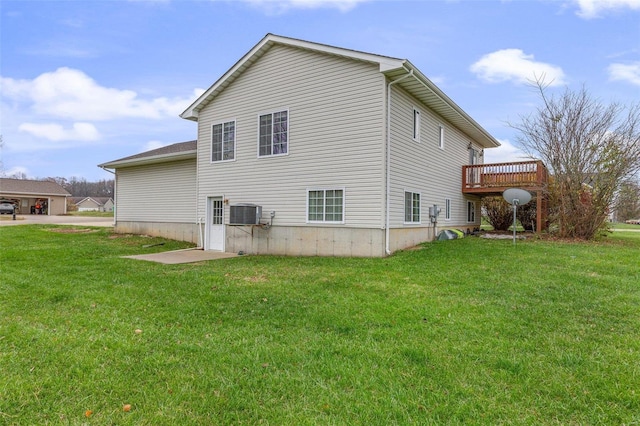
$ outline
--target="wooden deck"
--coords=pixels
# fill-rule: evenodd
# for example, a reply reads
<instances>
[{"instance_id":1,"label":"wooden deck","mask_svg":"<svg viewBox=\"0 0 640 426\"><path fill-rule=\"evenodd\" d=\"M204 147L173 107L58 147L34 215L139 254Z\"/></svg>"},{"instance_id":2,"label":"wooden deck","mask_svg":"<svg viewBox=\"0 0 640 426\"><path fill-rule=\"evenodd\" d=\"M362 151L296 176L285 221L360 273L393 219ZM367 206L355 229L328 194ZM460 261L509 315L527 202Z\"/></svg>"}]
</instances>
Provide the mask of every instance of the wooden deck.
<instances>
[{"instance_id":1,"label":"wooden deck","mask_svg":"<svg viewBox=\"0 0 640 426\"><path fill-rule=\"evenodd\" d=\"M548 172L542 161L531 161L507 163L497 163L477 165L467 165L462 167L462 192L466 194L491 195L500 195L505 190L509 188L521 188L529 190L533 192L541 191L546 185L548 181Z\"/></svg>"},{"instance_id":2,"label":"wooden deck","mask_svg":"<svg viewBox=\"0 0 640 426\"><path fill-rule=\"evenodd\" d=\"M507 188L520 188L528 190L536 195L536 233L546 228L546 221L548 205L543 191L548 183L549 175L548 170L540 160L536 161L530 161L506 163L497 163L477 165L467 165L462 167L462 193L467 194L472 194L480 196L500 196Z\"/></svg>"}]
</instances>

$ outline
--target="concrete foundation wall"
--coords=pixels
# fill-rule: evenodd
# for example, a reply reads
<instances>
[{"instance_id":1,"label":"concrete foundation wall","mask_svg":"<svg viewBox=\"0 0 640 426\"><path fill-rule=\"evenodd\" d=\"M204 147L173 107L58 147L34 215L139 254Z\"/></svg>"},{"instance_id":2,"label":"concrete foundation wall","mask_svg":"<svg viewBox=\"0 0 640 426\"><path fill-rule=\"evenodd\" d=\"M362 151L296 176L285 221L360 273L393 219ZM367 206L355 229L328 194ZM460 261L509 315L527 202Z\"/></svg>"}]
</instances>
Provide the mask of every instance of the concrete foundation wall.
<instances>
[{"instance_id":1,"label":"concrete foundation wall","mask_svg":"<svg viewBox=\"0 0 640 426\"><path fill-rule=\"evenodd\" d=\"M260 227L242 226L226 226L226 252L237 252L242 251L248 254L267 254L297 256L332 256L355 257L384 257L384 230L378 229L371 229L319 227L285 227L279 226L264 230Z\"/></svg>"},{"instance_id":2,"label":"concrete foundation wall","mask_svg":"<svg viewBox=\"0 0 640 426\"><path fill-rule=\"evenodd\" d=\"M385 231L381 229L371 229L332 227L288 227L278 226L265 229L258 226L226 226L225 251L232 253L243 252L247 254L260 254L298 256L380 257L385 257ZM200 244L198 225L185 223L137 222L120 222L115 225L115 232L147 235ZM391 229L390 234L390 248L392 252L412 247L435 238L433 227ZM460 226L454 228L466 231L468 227ZM438 227L438 231L453 227Z\"/></svg>"},{"instance_id":3,"label":"concrete foundation wall","mask_svg":"<svg viewBox=\"0 0 640 426\"><path fill-rule=\"evenodd\" d=\"M457 229L468 234L478 227L474 224L467 224L462 225L448 224L445 226L438 226L437 228L429 227L404 228L398 229L392 229L390 233L390 249L392 252L412 247L425 242L434 241L440 231L444 229Z\"/></svg>"},{"instance_id":4,"label":"concrete foundation wall","mask_svg":"<svg viewBox=\"0 0 640 426\"><path fill-rule=\"evenodd\" d=\"M390 250L393 252L415 246L426 241L432 241L434 228L432 227L417 227L413 228L399 228L390 230Z\"/></svg>"},{"instance_id":5,"label":"concrete foundation wall","mask_svg":"<svg viewBox=\"0 0 640 426\"><path fill-rule=\"evenodd\" d=\"M161 237L174 240L190 242L196 244L200 244L198 225L190 223L174 223L152 222L130 222L118 221L114 229L116 233L128 233Z\"/></svg>"}]
</instances>

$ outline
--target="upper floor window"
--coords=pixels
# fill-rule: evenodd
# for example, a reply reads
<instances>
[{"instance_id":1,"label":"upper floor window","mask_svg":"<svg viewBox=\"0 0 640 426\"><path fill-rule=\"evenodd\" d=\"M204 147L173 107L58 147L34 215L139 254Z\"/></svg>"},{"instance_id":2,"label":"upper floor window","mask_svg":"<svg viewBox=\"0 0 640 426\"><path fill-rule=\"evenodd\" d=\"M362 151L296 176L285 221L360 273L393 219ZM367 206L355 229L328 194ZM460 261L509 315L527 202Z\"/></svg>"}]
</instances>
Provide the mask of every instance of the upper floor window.
<instances>
[{"instance_id":1,"label":"upper floor window","mask_svg":"<svg viewBox=\"0 0 640 426\"><path fill-rule=\"evenodd\" d=\"M221 123L212 125L211 161L214 162L235 160L235 121Z\"/></svg>"},{"instance_id":2,"label":"upper floor window","mask_svg":"<svg viewBox=\"0 0 640 426\"><path fill-rule=\"evenodd\" d=\"M421 128L420 117L420 112L419 110L414 108L413 111L413 132L412 136L414 141L420 142L420 132Z\"/></svg>"},{"instance_id":3,"label":"upper floor window","mask_svg":"<svg viewBox=\"0 0 640 426\"><path fill-rule=\"evenodd\" d=\"M420 193L405 191L405 212L404 223L420 223Z\"/></svg>"},{"instance_id":4,"label":"upper floor window","mask_svg":"<svg viewBox=\"0 0 640 426\"><path fill-rule=\"evenodd\" d=\"M308 222L319 222L344 223L344 189L310 189L307 193L307 218Z\"/></svg>"},{"instance_id":5,"label":"upper floor window","mask_svg":"<svg viewBox=\"0 0 640 426\"><path fill-rule=\"evenodd\" d=\"M259 116L259 156L283 155L288 153L288 111L280 111Z\"/></svg>"},{"instance_id":6,"label":"upper floor window","mask_svg":"<svg viewBox=\"0 0 640 426\"><path fill-rule=\"evenodd\" d=\"M440 149L444 149L445 136L444 132L444 128L441 124L438 128L438 145Z\"/></svg>"}]
</instances>

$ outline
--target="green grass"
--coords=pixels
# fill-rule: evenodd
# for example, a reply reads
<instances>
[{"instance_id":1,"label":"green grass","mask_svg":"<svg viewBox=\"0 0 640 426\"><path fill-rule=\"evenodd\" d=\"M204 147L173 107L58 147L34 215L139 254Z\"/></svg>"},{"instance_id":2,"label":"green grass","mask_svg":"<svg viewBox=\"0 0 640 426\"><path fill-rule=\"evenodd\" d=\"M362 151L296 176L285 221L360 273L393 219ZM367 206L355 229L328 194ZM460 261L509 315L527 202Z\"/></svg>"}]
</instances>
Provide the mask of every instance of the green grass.
<instances>
[{"instance_id":1,"label":"green grass","mask_svg":"<svg viewBox=\"0 0 640 426\"><path fill-rule=\"evenodd\" d=\"M640 231L640 225L623 223L611 223L611 228L617 230L636 230Z\"/></svg>"},{"instance_id":2,"label":"green grass","mask_svg":"<svg viewBox=\"0 0 640 426\"><path fill-rule=\"evenodd\" d=\"M113 211L108 212L92 211L72 211L67 213L67 215L73 216L94 217L111 217L115 216Z\"/></svg>"},{"instance_id":3,"label":"green grass","mask_svg":"<svg viewBox=\"0 0 640 426\"><path fill-rule=\"evenodd\" d=\"M140 425L209 424L346 425L436 424L637 424L640 420L640 233L617 232L597 243L570 243L529 240L517 243L470 238L432 243L382 259L295 258L251 256L185 265L162 265L120 257L183 247L181 243L167 241L165 246L143 248L159 239L128 236L113 238L105 228L76 233L56 232L63 227L32 226L0 227L0 424L131 424ZM123 412L123 404L132 404L131 412Z\"/></svg>"}]
</instances>

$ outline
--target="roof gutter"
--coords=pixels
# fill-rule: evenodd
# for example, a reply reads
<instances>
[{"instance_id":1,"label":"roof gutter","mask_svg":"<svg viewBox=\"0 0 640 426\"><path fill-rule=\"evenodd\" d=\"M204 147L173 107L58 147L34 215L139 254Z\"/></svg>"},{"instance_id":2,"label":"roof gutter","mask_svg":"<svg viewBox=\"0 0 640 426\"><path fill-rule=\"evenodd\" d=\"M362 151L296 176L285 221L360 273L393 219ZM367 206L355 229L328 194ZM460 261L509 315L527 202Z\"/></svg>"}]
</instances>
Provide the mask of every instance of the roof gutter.
<instances>
[{"instance_id":1,"label":"roof gutter","mask_svg":"<svg viewBox=\"0 0 640 426\"><path fill-rule=\"evenodd\" d=\"M430 91L442 102L449 106L461 117L475 128L483 136L489 141L490 145L481 144L485 148L497 147L501 144L470 116L425 76L420 71L416 69L414 65L409 62L411 69L411 74L417 82ZM412 75L415 68L417 72L417 75Z\"/></svg>"},{"instance_id":2,"label":"roof gutter","mask_svg":"<svg viewBox=\"0 0 640 426\"><path fill-rule=\"evenodd\" d=\"M115 169L136 166L153 164L172 161L177 161L195 158L197 157L197 150L192 150L190 151L185 151L177 153L170 153L148 157L141 157L137 156L134 158L118 160L106 163L100 164L97 166L106 171L105 167Z\"/></svg>"},{"instance_id":3,"label":"roof gutter","mask_svg":"<svg viewBox=\"0 0 640 426\"><path fill-rule=\"evenodd\" d=\"M390 193L391 179L390 175L391 169L391 86L409 77L413 76L414 71L412 68L407 74L392 81L387 86L387 129L386 152L386 186L385 190L386 200L385 227L385 251L386 255L391 255L390 244Z\"/></svg>"},{"instance_id":4,"label":"roof gutter","mask_svg":"<svg viewBox=\"0 0 640 426\"><path fill-rule=\"evenodd\" d=\"M105 167L107 166L99 165L97 166L107 172L115 175L115 171L110 170Z\"/></svg>"}]
</instances>

